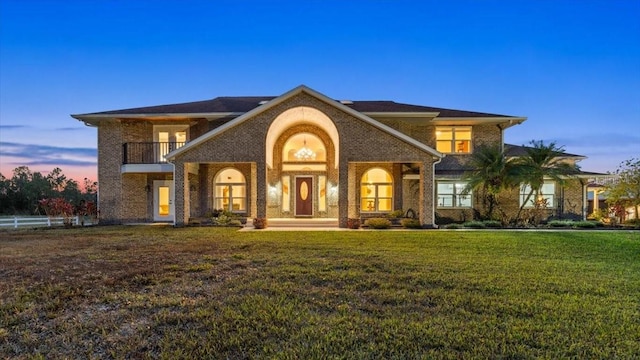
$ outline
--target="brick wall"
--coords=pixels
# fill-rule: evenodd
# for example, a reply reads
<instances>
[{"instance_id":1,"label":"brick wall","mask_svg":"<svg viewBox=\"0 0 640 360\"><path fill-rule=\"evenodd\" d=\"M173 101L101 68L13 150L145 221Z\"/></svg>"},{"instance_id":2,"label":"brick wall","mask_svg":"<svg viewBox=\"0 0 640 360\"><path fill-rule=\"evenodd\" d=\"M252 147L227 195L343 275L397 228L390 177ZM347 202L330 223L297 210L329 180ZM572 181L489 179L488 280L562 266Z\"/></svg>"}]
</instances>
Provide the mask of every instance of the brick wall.
<instances>
[{"instance_id":1,"label":"brick wall","mask_svg":"<svg viewBox=\"0 0 640 360\"><path fill-rule=\"evenodd\" d=\"M282 174L275 172L267 172L265 164L265 152L266 136L272 121L285 110L300 106L306 106L316 108L332 119L340 135L340 143L339 166L345 175L350 162L414 163L427 164L425 180L431 182L428 187L432 189L433 179L430 166L434 160L431 155L351 115L305 93L301 93L280 104L266 110L207 141L179 155L175 162L177 166L176 175L177 187L184 183L184 169L181 168L182 164L190 162L217 162L252 163L256 164L257 177L255 202L258 216L267 216L267 188L269 179L273 181ZM347 191L350 187L349 181L360 181L346 176L339 176L339 201L338 210L341 225L345 227L348 212ZM182 220L188 218L189 208L176 209L178 219ZM185 203L184 195L176 191L176 205ZM432 204L432 193L423 196L424 199L430 199ZM430 204L422 213L429 212ZM360 186L354 183L352 187L356 188ZM334 179L329 172L328 178ZM426 215L425 220L431 217Z\"/></svg>"},{"instance_id":2,"label":"brick wall","mask_svg":"<svg viewBox=\"0 0 640 360\"><path fill-rule=\"evenodd\" d=\"M98 172L99 192L98 196L99 216L99 220L101 224L112 224L121 222L122 188L121 167L123 156L123 129L119 121L102 121L98 129Z\"/></svg>"}]
</instances>

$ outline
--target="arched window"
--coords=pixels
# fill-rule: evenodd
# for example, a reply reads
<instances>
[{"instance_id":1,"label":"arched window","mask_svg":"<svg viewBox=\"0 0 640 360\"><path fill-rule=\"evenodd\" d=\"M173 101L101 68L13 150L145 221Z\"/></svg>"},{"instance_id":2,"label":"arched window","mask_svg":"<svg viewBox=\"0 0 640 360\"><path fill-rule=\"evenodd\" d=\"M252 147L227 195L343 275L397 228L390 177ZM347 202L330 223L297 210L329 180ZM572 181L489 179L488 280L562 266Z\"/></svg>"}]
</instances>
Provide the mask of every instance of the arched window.
<instances>
[{"instance_id":1,"label":"arched window","mask_svg":"<svg viewBox=\"0 0 640 360\"><path fill-rule=\"evenodd\" d=\"M364 173L361 180L361 212L387 212L392 211L393 205L393 180L391 175L386 170L379 168L373 168Z\"/></svg>"},{"instance_id":2,"label":"arched window","mask_svg":"<svg viewBox=\"0 0 640 360\"><path fill-rule=\"evenodd\" d=\"M316 135L309 133L299 133L290 137L286 142L283 148L283 161L288 162L326 162L326 150L323 142Z\"/></svg>"},{"instance_id":3,"label":"arched window","mask_svg":"<svg viewBox=\"0 0 640 360\"><path fill-rule=\"evenodd\" d=\"M245 178L241 172L236 169L228 168L219 172L214 181L214 209L221 209L233 212L246 212L246 183Z\"/></svg>"}]
</instances>

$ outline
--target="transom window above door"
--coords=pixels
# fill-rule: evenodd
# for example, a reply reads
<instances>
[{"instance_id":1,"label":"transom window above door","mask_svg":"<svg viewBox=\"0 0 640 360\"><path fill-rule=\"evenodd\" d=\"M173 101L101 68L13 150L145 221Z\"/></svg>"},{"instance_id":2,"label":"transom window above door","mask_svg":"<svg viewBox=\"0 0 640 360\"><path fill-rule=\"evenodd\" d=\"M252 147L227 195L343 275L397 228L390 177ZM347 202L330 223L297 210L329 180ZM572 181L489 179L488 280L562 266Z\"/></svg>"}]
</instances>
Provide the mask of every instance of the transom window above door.
<instances>
[{"instance_id":1,"label":"transom window above door","mask_svg":"<svg viewBox=\"0 0 640 360\"><path fill-rule=\"evenodd\" d=\"M454 127L436 127L436 150L443 153L470 153L471 151L472 128L469 126L458 126Z\"/></svg>"},{"instance_id":2,"label":"transom window above door","mask_svg":"<svg viewBox=\"0 0 640 360\"><path fill-rule=\"evenodd\" d=\"M299 133L290 137L285 143L283 149L283 154L282 158L284 162L326 162L326 151L324 143L316 135L309 133Z\"/></svg>"}]
</instances>

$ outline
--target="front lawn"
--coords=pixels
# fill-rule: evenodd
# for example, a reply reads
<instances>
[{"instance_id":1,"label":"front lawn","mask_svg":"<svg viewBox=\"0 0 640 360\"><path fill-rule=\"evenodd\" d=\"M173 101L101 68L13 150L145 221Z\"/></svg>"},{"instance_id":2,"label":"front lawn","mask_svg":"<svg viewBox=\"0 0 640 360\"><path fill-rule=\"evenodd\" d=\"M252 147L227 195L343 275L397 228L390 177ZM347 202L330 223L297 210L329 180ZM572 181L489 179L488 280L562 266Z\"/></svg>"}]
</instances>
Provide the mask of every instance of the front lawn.
<instances>
[{"instance_id":1,"label":"front lawn","mask_svg":"<svg viewBox=\"0 0 640 360\"><path fill-rule=\"evenodd\" d=\"M389 358L634 358L640 351L640 231L493 232L415 231L404 232L366 231L324 232L243 232L222 228L169 228L149 226L0 231L0 357L33 358L288 358Z\"/></svg>"}]
</instances>

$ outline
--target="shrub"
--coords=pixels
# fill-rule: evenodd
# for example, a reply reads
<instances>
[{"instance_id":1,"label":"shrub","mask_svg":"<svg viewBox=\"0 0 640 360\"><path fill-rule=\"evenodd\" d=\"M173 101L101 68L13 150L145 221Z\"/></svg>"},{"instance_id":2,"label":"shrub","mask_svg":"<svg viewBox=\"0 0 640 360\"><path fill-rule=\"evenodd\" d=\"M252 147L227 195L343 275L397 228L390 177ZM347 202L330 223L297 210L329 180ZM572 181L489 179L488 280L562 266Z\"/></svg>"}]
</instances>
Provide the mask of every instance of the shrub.
<instances>
[{"instance_id":1,"label":"shrub","mask_svg":"<svg viewBox=\"0 0 640 360\"><path fill-rule=\"evenodd\" d=\"M454 223L451 223L444 225L444 228L447 229L459 229L463 228L462 224Z\"/></svg>"},{"instance_id":2,"label":"shrub","mask_svg":"<svg viewBox=\"0 0 640 360\"><path fill-rule=\"evenodd\" d=\"M470 221L462 224L463 227L468 228L478 229L482 229L486 228L486 226L483 222L477 221Z\"/></svg>"},{"instance_id":3,"label":"shrub","mask_svg":"<svg viewBox=\"0 0 640 360\"><path fill-rule=\"evenodd\" d=\"M233 219L228 222L228 226L237 226L241 227L242 226L242 222L240 220L236 219Z\"/></svg>"},{"instance_id":4,"label":"shrub","mask_svg":"<svg viewBox=\"0 0 640 360\"><path fill-rule=\"evenodd\" d=\"M553 220L548 223L549 228L550 227L559 228L571 227L572 226L574 222L569 220Z\"/></svg>"},{"instance_id":5,"label":"shrub","mask_svg":"<svg viewBox=\"0 0 640 360\"><path fill-rule=\"evenodd\" d=\"M502 227L502 223L500 221L492 220L486 220L482 222L487 228L500 228Z\"/></svg>"},{"instance_id":6,"label":"shrub","mask_svg":"<svg viewBox=\"0 0 640 360\"><path fill-rule=\"evenodd\" d=\"M640 227L640 219L629 219L625 221L624 221L623 225L626 227Z\"/></svg>"},{"instance_id":7,"label":"shrub","mask_svg":"<svg viewBox=\"0 0 640 360\"><path fill-rule=\"evenodd\" d=\"M406 218L401 220L401 224L404 228L413 229L422 229L422 225L420 221L421 220L415 219Z\"/></svg>"},{"instance_id":8,"label":"shrub","mask_svg":"<svg viewBox=\"0 0 640 360\"><path fill-rule=\"evenodd\" d=\"M224 214L219 214L218 217L213 218L213 223L216 225L222 226L226 226L230 224L230 223L233 219L230 217Z\"/></svg>"},{"instance_id":9,"label":"shrub","mask_svg":"<svg viewBox=\"0 0 640 360\"><path fill-rule=\"evenodd\" d=\"M368 219L365 223L371 228L376 229L389 229L391 226L391 222L386 218L372 218Z\"/></svg>"},{"instance_id":10,"label":"shrub","mask_svg":"<svg viewBox=\"0 0 640 360\"><path fill-rule=\"evenodd\" d=\"M38 202L40 207L45 210L45 214L49 217L63 217L63 222L65 226L72 226L72 218L75 210L73 206L63 198L52 198L50 199L43 199Z\"/></svg>"},{"instance_id":11,"label":"shrub","mask_svg":"<svg viewBox=\"0 0 640 360\"><path fill-rule=\"evenodd\" d=\"M436 224L441 225L445 225L453 223L455 223L455 220L453 219L454 218L441 216L436 212L435 215Z\"/></svg>"},{"instance_id":12,"label":"shrub","mask_svg":"<svg viewBox=\"0 0 640 360\"><path fill-rule=\"evenodd\" d=\"M393 211L386 215L386 217L391 218L399 218L403 217L404 213L405 212L401 209Z\"/></svg>"},{"instance_id":13,"label":"shrub","mask_svg":"<svg viewBox=\"0 0 640 360\"><path fill-rule=\"evenodd\" d=\"M578 222L574 222L573 227L576 228L596 228L596 224L595 222L587 221L576 221Z\"/></svg>"}]
</instances>

